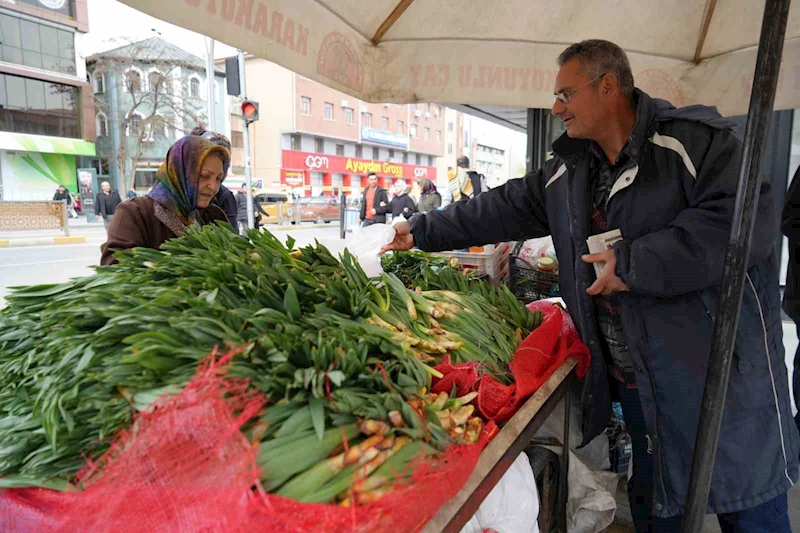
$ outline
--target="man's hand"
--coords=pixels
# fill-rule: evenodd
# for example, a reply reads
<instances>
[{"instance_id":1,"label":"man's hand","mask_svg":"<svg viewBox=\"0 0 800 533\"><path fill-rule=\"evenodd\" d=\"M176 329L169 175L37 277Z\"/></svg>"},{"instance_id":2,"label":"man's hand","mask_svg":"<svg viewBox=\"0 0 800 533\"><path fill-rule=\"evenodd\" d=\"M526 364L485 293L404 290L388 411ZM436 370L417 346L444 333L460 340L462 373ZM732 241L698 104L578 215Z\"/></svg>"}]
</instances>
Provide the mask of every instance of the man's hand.
<instances>
[{"instance_id":1,"label":"man's hand","mask_svg":"<svg viewBox=\"0 0 800 533\"><path fill-rule=\"evenodd\" d=\"M405 207L404 210L405 213L408 213L409 212L409 208L407 207Z\"/></svg>"},{"instance_id":2,"label":"man's hand","mask_svg":"<svg viewBox=\"0 0 800 533\"><path fill-rule=\"evenodd\" d=\"M381 207L386 207L387 204L385 204L387 203L382 201L380 204Z\"/></svg>"},{"instance_id":3,"label":"man's hand","mask_svg":"<svg viewBox=\"0 0 800 533\"><path fill-rule=\"evenodd\" d=\"M397 231L394 240L390 243L382 247L379 253L381 255L388 251L404 251L409 250L414 247L414 239L410 232L410 228L409 223L405 221L401 221L391 226Z\"/></svg>"},{"instance_id":4,"label":"man's hand","mask_svg":"<svg viewBox=\"0 0 800 533\"><path fill-rule=\"evenodd\" d=\"M605 263L601 274L593 284L585 291L592 296L600 294L607 295L617 292L625 292L630 291L628 287L615 273L616 256L613 249L601 253L582 255L582 261L589 263Z\"/></svg>"},{"instance_id":5,"label":"man's hand","mask_svg":"<svg viewBox=\"0 0 800 533\"><path fill-rule=\"evenodd\" d=\"M377 213L376 209L374 208L371 209L371 214L376 215Z\"/></svg>"}]
</instances>

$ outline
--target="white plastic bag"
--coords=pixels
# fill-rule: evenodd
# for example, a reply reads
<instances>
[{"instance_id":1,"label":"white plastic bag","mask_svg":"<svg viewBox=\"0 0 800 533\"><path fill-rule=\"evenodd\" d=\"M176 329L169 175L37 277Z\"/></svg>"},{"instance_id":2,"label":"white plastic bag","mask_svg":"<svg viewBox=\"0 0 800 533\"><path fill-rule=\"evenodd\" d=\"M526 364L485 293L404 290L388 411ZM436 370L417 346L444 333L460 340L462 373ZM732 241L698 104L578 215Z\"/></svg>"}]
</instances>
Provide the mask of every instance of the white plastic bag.
<instances>
[{"instance_id":1,"label":"white plastic bag","mask_svg":"<svg viewBox=\"0 0 800 533\"><path fill-rule=\"evenodd\" d=\"M353 255L357 257L360 265L368 277L378 276L383 272L379 254L380 249L394 239L396 233L392 226L384 224L373 224L356 232L345 239L324 239L320 241L335 256L340 255L347 248Z\"/></svg>"},{"instance_id":2,"label":"white plastic bag","mask_svg":"<svg viewBox=\"0 0 800 533\"><path fill-rule=\"evenodd\" d=\"M535 479L526 453L521 453L482 503L477 512L462 529L460 533L481 533L488 529L500 533L538 533L539 497Z\"/></svg>"}]
</instances>

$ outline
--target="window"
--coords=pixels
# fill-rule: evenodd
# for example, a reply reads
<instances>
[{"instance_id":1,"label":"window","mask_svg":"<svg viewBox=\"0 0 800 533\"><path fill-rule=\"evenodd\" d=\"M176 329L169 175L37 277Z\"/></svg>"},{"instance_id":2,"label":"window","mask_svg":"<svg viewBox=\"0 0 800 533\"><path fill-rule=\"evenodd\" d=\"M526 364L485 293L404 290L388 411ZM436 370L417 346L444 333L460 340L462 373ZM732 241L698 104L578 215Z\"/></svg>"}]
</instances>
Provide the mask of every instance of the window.
<instances>
[{"instance_id":1,"label":"window","mask_svg":"<svg viewBox=\"0 0 800 533\"><path fill-rule=\"evenodd\" d=\"M435 114L437 117L440 116L441 112L441 106L437 105L435 109Z\"/></svg>"},{"instance_id":2,"label":"window","mask_svg":"<svg viewBox=\"0 0 800 533\"><path fill-rule=\"evenodd\" d=\"M339 156L344 156L344 145L340 144L336 144L336 155Z\"/></svg>"},{"instance_id":3,"label":"window","mask_svg":"<svg viewBox=\"0 0 800 533\"><path fill-rule=\"evenodd\" d=\"M290 149L292 150L299 151L301 148L301 139L300 135L295 134L291 134L290 137Z\"/></svg>"},{"instance_id":4,"label":"window","mask_svg":"<svg viewBox=\"0 0 800 533\"><path fill-rule=\"evenodd\" d=\"M437 130L436 133L436 142L440 144L441 144L442 140L442 132L441 130Z\"/></svg>"},{"instance_id":5,"label":"window","mask_svg":"<svg viewBox=\"0 0 800 533\"><path fill-rule=\"evenodd\" d=\"M106 115L102 113L98 113L96 117L96 131L98 136L104 137L108 136L108 121Z\"/></svg>"},{"instance_id":6,"label":"window","mask_svg":"<svg viewBox=\"0 0 800 533\"><path fill-rule=\"evenodd\" d=\"M100 94L105 93L105 75L102 73L95 73L93 76L93 86L95 94Z\"/></svg>"},{"instance_id":7,"label":"window","mask_svg":"<svg viewBox=\"0 0 800 533\"><path fill-rule=\"evenodd\" d=\"M157 71L153 71L148 74L148 80L149 90L154 93L161 91L163 92L163 87L160 86L164 75Z\"/></svg>"},{"instance_id":8,"label":"window","mask_svg":"<svg viewBox=\"0 0 800 533\"><path fill-rule=\"evenodd\" d=\"M161 116L156 116L148 126L150 126L152 139L163 139L167 138L167 125L165 120Z\"/></svg>"},{"instance_id":9,"label":"window","mask_svg":"<svg viewBox=\"0 0 800 533\"><path fill-rule=\"evenodd\" d=\"M409 163L408 162L408 152L403 152L402 162L405 164Z\"/></svg>"},{"instance_id":10,"label":"window","mask_svg":"<svg viewBox=\"0 0 800 533\"><path fill-rule=\"evenodd\" d=\"M325 120L333 121L334 119L334 107L333 103L326 102L324 108L324 113Z\"/></svg>"},{"instance_id":11,"label":"window","mask_svg":"<svg viewBox=\"0 0 800 533\"><path fill-rule=\"evenodd\" d=\"M429 141L430 139L430 128L426 127L425 129L424 127L424 139L425 141Z\"/></svg>"},{"instance_id":12,"label":"window","mask_svg":"<svg viewBox=\"0 0 800 533\"><path fill-rule=\"evenodd\" d=\"M362 145L358 144L357 144L355 148L355 157L358 158L362 158L363 156L363 149Z\"/></svg>"},{"instance_id":13,"label":"window","mask_svg":"<svg viewBox=\"0 0 800 533\"><path fill-rule=\"evenodd\" d=\"M454 130L454 124L453 122L449 122L448 125L448 130L449 132L453 132Z\"/></svg>"},{"instance_id":14,"label":"window","mask_svg":"<svg viewBox=\"0 0 800 533\"><path fill-rule=\"evenodd\" d=\"M364 127L371 127L372 125L372 114L367 112L361 114L363 119L362 122Z\"/></svg>"},{"instance_id":15,"label":"window","mask_svg":"<svg viewBox=\"0 0 800 533\"><path fill-rule=\"evenodd\" d=\"M416 165L421 165L421 156L420 154L416 154L415 157Z\"/></svg>"},{"instance_id":16,"label":"window","mask_svg":"<svg viewBox=\"0 0 800 533\"><path fill-rule=\"evenodd\" d=\"M389 154L388 156L390 160L394 160L395 156L395 150L393 149L389 149L388 154Z\"/></svg>"},{"instance_id":17,"label":"window","mask_svg":"<svg viewBox=\"0 0 800 533\"><path fill-rule=\"evenodd\" d=\"M373 147L372 150L372 159L375 160L379 160L379 148L377 147Z\"/></svg>"},{"instance_id":18,"label":"window","mask_svg":"<svg viewBox=\"0 0 800 533\"><path fill-rule=\"evenodd\" d=\"M98 158L91 160L90 166L95 169L98 175L106 175L110 174L109 167L109 162L107 158Z\"/></svg>"},{"instance_id":19,"label":"window","mask_svg":"<svg viewBox=\"0 0 800 533\"><path fill-rule=\"evenodd\" d=\"M78 89L72 86L53 83L6 74L0 74L0 131L76 138L80 136L78 105Z\"/></svg>"},{"instance_id":20,"label":"window","mask_svg":"<svg viewBox=\"0 0 800 533\"><path fill-rule=\"evenodd\" d=\"M142 87L142 78L141 73L135 70L130 70L125 73L125 89L127 92L136 93L140 92ZM199 81L198 86L199 88Z\"/></svg>"},{"instance_id":21,"label":"window","mask_svg":"<svg viewBox=\"0 0 800 533\"><path fill-rule=\"evenodd\" d=\"M417 136L417 128L416 124L411 124L409 127L409 136L413 138L416 138Z\"/></svg>"},{"instance_id":22,"label":"window","mask_svg":"<svg viewBox=\"0 0 800 533\"><path fill-rule=\"evenodd\" d=\"M453 145L452 143L448 143L447 146L447 154L452 154L453 152Z\"/></svg>"},{"instance_id":23,"label":"window","mask_svg":"<svg viewBox=\"0 0 800 533\"><path fill-rule=\"evenodd\" d=\"M301 97L301 111L300 109L301 114L310 116L311 114L311 98L307 97Z\"/></svg>"},{"instance_id":24,"label":"window","mask_svg":"<svg viewBox=\"0 0 800 533\"><path fill-rule=\"evenodd\" d=\"M402 121L397 121L397 134L402 135L404 134L404 122Z\"/></svg>"},{"instance_id":25,"label":"window","mask_svg":"<svg viewBox=\"0 0 800 533\"><path fill-rule=\"evenodd\" d=\"M231 140L230 138L232 148L244 148L243 132L239 131L232 131L231 134Z\"/></svg>"},{"instance_id":26,"label":"window","mask_svg":"<svg viewBox=\"0 0 800 533\"><path fill-rule=\"evenodd\" d=\"M344 109L345 113L345 121L347 125L354 125L354 110L351 108L346 108Z\"/></svg>"},{"instance_id":27,"label":"window","mask_svg":"<svg viewBox=\"0 0 800 533\"><path fill-rule=\"evenodd\" d=\"M139 137L141 130L142 117L138 114L134 113L129 119L127 131L127 135L133 137Z\"/></svg>"},{"instance_id":28,"label":"window","mask_svg":"<svg viewBox=\"0 0 800 533\"><path fill-rule=\"evenodd\" d=\"M321 138L317 137L316 139L315 137L315 152L318 153L324 153L324 140Z\"/></svg>"},{"instance_id":29,"label":"window","mask_svg":"<svg viewBox=\"0 0 800 533\"><path fill-rule=\"evenodd\" d=\"M469 141L468 134L465 130L464 135L464 147L467 148L469 147Z\"/></svg>"},{"instance_id":30,"label":"window","mask_svg":"<svg viewBox=\"0 0 800 533\"><path fill-rule=\"evenodd\" d=\"M428 166L433 167L434 165L434 157L430 155L428 157Z\"/></svg>"},{"instance_id":31,"label":"window","mask_svg":"<svg viewBox=\"0 0 800 533\"><path fill-rule=\"evenodd\" d=\"M430 105L427 103L425 103L424 106L424 111L425 113L429 113L430 109Z\"/></svg>"},{"instance_id":32,"label":"window","mask_svg":"<svg viewBox=\"0 0 800 533\"><path fill-rule=\"evenodd\" d=\"M197 78L191 78L190 83L190 96L193 98L200 98L200 80Z\"/></svg>"},{"instance_id":33,"label":"window","mask_svg":"<svg viewBox=\"0 0 800 533\"><path fill-rule=\"evenodd\" d=\"M382 117L381 128L384 131L389 131L389 118L387 117Z\"/></svg>"},{"instance_id":34,"label":"window","mask_svg":"<svg viewBox=\"0 0 800 533\"><path fill-rule=\"evenodd\" d=\"M0 14L0 59L5 62L72 75L76 74L74 38L74 33L36 22L25 20L6 14Z\"/></svg>"}]
</instances>

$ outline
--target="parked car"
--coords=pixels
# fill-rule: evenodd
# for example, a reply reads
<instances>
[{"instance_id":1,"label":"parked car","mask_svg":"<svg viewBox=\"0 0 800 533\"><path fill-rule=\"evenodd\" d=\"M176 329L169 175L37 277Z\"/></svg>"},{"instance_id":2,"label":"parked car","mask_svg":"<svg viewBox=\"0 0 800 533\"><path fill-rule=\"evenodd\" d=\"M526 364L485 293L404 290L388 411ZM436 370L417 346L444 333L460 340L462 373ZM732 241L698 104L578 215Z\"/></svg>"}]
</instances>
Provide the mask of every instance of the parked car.
<instances>
[{"instance_id":1,"label":"parked car","mask_svg":"<svg viewBox=\"0 0 800 533\"><path fill-rule=\"evenodd\" d=\"M300 209L300 221L305 222L328 223L334 220L339 220L340 214L340 203L338 198L330 197L304 197L299 199L285 209L287 217L295 223L297 214L295 210Z\"/></svg>"},{"instance_id":2,"label":"parked car","mask_svg":"<svg viewBox=\"0 0 800 533\"><path fill-rule=\"evenodd\" d=\"M268 216L259 213L259 224L261 225L278 223L280 214L279 211L279 204L287 205L288 201L286 194L270 193L259 193L255 195L255 201L259 203ZM284 212L286 211L286 207L284 207Z\"/></svg>"}]
</instances>

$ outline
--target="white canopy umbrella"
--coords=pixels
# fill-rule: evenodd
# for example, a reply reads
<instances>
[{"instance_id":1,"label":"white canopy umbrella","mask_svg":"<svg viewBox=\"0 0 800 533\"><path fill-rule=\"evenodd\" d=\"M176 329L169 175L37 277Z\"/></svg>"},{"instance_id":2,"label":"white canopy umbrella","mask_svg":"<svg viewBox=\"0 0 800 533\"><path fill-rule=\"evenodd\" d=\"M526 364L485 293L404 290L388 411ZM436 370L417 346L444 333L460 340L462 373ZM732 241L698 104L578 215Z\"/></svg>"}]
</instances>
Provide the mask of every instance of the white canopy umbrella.
<instances>
[{"instance_id":1,"label":"white canopy umbrella","mask_svg":"<svg viewBox=\"0 0 800 533\"><path fill-rule=\"evenodd\" d=\"M484 0L470 2L447 0L121 0L127 4L156 17L203 34L279 64L307 77L367 101L404 103L420 101L547 108L551 106L557 56L568 44L591 37L614 41L628 51L637 85L651 95L666 98L677 106L699 103L716 105L726 115L742 114L747 111L764 0L621 0L607 1L565 0ZM784 58L775 105L777 109L800 108L800 18L800 8L795 7L789 15Z\"/></svg>"}]
</instances>

